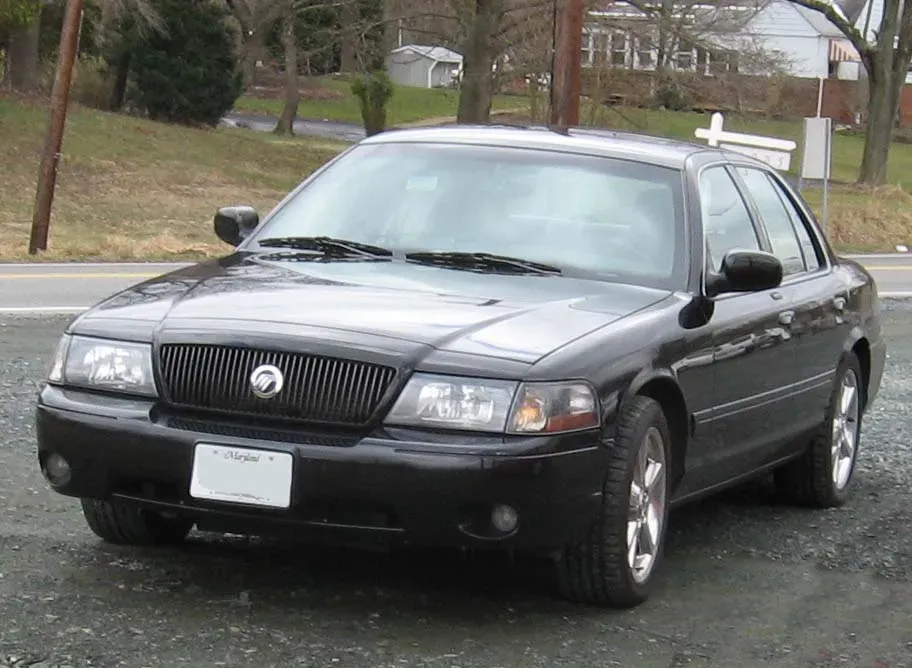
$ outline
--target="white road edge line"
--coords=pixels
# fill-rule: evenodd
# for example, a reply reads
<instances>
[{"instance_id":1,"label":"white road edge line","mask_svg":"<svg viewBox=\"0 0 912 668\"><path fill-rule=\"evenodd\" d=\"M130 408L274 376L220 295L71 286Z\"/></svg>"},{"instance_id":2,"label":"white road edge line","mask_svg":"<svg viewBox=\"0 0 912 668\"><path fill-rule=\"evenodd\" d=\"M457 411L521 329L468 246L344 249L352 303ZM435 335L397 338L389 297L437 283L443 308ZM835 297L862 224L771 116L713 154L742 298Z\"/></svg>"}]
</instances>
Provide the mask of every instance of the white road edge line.
<instances>
[{"instance_id":1,"label":"white road edge line","mask_svg":"<svg viewBox=\"0 0 912 668\"><path fill-rule=\"evenodd\" d=\"M55 306L41 307L8 307L0 306L0 315L5 314L76 314L81 313L91 308L90 306L80 307Z\"/></svg>"},{"instance_id":2,"label":"white road edge line","mask_svg":"<svg viewBox=\"0 0 912 668\"><path fill-rule=\"evenodd\" d=\"M193 266L194 263L182 262L56 262L23 262L21 263L0 263L0 269L12 268L39 269L43 267L66 268L97 267L113 268L126 267L182 267Z\"/></svg>"}]
</instances>

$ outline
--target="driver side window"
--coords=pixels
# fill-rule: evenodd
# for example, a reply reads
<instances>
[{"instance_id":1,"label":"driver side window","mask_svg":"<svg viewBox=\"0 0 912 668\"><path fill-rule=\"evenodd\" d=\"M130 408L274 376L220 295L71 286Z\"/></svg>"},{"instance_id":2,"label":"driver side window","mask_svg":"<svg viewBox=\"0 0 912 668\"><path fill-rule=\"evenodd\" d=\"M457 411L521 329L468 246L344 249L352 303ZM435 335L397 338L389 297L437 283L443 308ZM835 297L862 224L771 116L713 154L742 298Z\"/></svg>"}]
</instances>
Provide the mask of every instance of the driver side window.
<instances>
[{"instance_id":1,"label":"driver side window","mask_svg":"<svg viewBox=\"0 0 912 668\"><path fill-rule=\"evenodd\" d=\"M733 249L752 250L760 250L760 244L746 204L742 198L733 179L724 167L714 167L706 170L701 174L699 186L700 190L703 228L713 269L719 271L724 254Z\"/></svg>"}]
</instances>

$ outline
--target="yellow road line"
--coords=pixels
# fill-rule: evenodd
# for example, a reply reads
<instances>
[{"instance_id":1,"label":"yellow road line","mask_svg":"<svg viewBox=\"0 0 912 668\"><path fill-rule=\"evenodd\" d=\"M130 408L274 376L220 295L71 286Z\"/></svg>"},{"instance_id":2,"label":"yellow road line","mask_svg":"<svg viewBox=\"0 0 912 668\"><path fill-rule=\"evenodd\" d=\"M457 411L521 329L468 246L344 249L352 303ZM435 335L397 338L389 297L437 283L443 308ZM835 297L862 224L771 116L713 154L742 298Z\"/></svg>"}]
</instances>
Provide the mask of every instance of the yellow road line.
<instances>
[{"instance_id":1,"label":"yellow road line","mask_svg":"<svg viewBox=\"0 0 912 668\"><path fill-rule=\"evenodd\" d=\"M866 267L870 271L912 271L912 265L873 265Z\"/></svg>"},{"instance_id":2,"label":"yellow road line","mask_svg":"<svg viewBox=\"0 0 912 668\"><path fill-rule=\"evenodd\" d=\"M148 278L160 276L160 273L88 273L72 272L66 273L63 272L59 273L44 273L40 274L26 273L0 274L0 280L12 280L35 279L39 280L56 279L109 279L132 278Z\"/></svg>"}]
</instances>

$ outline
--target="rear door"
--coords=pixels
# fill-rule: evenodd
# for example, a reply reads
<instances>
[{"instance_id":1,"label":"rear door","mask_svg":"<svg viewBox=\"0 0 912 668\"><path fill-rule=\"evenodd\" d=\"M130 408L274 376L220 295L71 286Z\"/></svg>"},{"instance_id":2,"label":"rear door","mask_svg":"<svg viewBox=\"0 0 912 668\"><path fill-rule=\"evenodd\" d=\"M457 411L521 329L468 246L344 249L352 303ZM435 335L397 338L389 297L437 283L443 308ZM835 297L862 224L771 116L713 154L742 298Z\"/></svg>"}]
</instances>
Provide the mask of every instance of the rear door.
<instances>
[{"instance_id":1,"label":"rear door","mask_svg":"<svg viewBox=\"0 0 912 668\"><path fill-rule=\"evenodd\" d=\"M848 299L847 286L831 268L808 215L782 178L771 170L740 165L735 169L758 210L761 222L771 243L771 250L783 263L785 273L783 285L793 289L794 303L789 329L797 342L799 379L793 391L795 404L799 411L795 417L797 430L814 428L823 419L835 372L851 325L842 314Z\"/></svg>"}]
</instances>

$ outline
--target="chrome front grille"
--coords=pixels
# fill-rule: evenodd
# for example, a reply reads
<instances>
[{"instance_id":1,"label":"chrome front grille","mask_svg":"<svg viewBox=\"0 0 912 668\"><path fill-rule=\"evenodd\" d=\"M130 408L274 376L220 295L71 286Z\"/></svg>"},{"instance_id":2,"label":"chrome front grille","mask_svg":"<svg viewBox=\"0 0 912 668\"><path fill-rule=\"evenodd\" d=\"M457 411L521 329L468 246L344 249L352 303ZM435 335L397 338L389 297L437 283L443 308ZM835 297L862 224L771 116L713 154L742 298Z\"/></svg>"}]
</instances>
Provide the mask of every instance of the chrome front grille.
<instances>
[{"instance_id":1,"label":"chrome front grille","mask_svg":"<svg viewBox=\"0 0 912 668\"><path fill-rule=\"evenodd\" d=\"M361 426L370 420L396 376L396 370L382 365L296 353L206 344L164 344L158 355L165 402L174 406L216 412L350 426ZM284 387L278 395L269 399L259 399L251 390L250 377L255 368L265 364L279 368L284 376Z\"/></svg>"}]
</instances>

